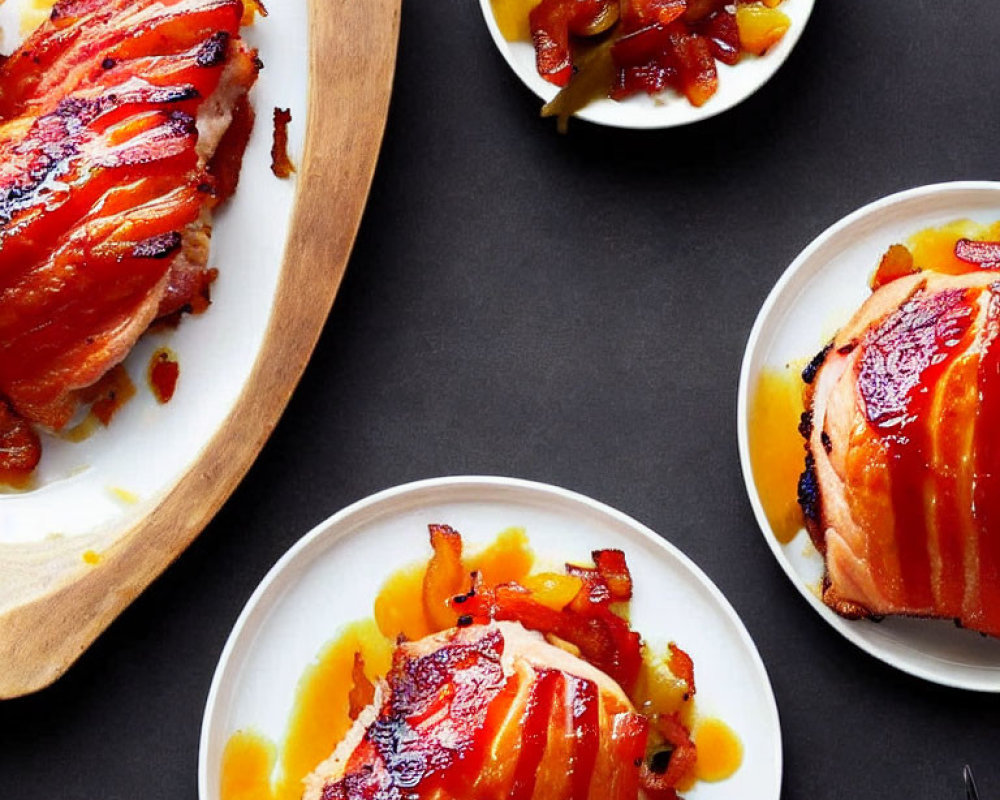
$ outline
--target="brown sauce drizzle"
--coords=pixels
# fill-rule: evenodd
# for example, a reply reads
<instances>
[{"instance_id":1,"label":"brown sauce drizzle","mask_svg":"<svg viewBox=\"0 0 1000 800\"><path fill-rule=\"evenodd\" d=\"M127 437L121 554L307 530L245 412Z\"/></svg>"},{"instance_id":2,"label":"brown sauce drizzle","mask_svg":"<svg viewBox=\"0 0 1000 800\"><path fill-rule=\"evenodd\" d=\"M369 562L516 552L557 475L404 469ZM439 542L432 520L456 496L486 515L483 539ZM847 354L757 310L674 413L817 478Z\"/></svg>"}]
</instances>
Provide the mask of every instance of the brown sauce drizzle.
<instances>
[{"instance_id":1,"label":"brown sauce drizzle","mask_svg":"<svg viewBox=\"0 0 1000 800\"><path fill-rule=\"evenodd\" d=\"M90 413L100 421L104 426L108 426L113 416L136 394L136 389L124 367L120 363L107 372L101 379L91 386L80 391L80 398L83 403L90 403Z\"/></svg>"},{"instance_id":2,"label":"brown sauce drizzle","mask_svg":"<svg viewBox=\"0 0 1000 800\"><path fill-rule=\"evenodd\" d=\"M284 179L289 177L296 170L288 155L288 125L292 119L290 109L282 109L275 107L273 114L273 140L271 152L271 170L275 176Z\"/></svg>"},{"instance_id":3,"label":"brown sauce drizzle","mask_svg":"<svg viewBox=\"0 0 1000 800\"><path fill-rule=\"evenodd\" d=\"M147 372L147 379L153 395L160 404L164 404L170 401L174 394L179 374L179 365L175 353L168 348L162 347L154 352L150 360Z\"/></svg>"}]
</instances>

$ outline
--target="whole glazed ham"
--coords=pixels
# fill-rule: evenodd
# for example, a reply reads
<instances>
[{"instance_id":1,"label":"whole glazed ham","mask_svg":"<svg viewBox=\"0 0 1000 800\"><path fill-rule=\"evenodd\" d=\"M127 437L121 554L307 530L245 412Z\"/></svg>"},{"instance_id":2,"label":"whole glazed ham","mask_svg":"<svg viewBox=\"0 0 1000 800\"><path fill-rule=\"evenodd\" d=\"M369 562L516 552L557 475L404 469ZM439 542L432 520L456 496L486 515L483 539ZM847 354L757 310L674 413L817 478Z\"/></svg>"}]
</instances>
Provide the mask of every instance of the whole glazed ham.
<instances>
[{"instance_id":1,"label":"whole glazed ham","mask_svg":"<svg viewBox=\"0 0 1000 800\"><path fill-rule=\"evenodd\" d=\"M802 374L809 386L802 430L807 440L807 468L799 484L799 497L814 541L825 556L824 602L849 618L899 614L953 619L966 628L1000 636L1000 274L971 263L967 274L915 273L896 278L875 291L833 341ZM980 255L968 261L982 261L999 248L979 247Z\"/></svg>"},{"instance_id":2,"label":"whole glazed ham","mask_svg":"<svg viewBox=\"0 0 1000 800\"><path fill-rule=\"evenodd\" d=\"M0 68L0 403L8 434L18 417L56 430L68 424L80 401L78 390L91 385L122 360L152 320L196 305L213 277L206 267L211 209L232 190L252 116L246 99L261 63L238 36L244 9L242 0L59 0L47 21ZM217 150L225 175L211 168Z\"/></svg>"},{"instance_id":3,"label":"whole glazed ham","mask_svg":"<svg viewBox=\"0 0 1000 800\"><path fill-rule=\"evenodd\" d=\"M307 778L304 800L401 800L405 798L483 800L634 800L640 796L640 778L649 727L648 720L636 712L620 686L601 671L513 622L503 622L452 629L396 648L392 670L332 756Z\"/></svg>"}]
</instances>

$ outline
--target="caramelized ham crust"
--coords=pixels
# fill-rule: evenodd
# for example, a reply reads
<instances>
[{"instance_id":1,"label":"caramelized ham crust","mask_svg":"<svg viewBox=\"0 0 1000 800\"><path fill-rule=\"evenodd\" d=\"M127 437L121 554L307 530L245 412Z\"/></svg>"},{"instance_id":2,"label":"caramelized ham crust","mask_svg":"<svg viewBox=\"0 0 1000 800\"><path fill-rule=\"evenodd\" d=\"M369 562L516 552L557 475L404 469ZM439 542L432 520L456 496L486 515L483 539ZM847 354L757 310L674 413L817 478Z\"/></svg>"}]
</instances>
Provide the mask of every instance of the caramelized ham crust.
<instances>
[{"instance_id":1,"label":"caramelized ham crust","mask_svg":"<svg viewBox=\"0 0 1000 800\"><path fill-rule=\"evenodd\" d=\"M60 0L45 23L0 68L0 393L21 417L58 430L70 420L78 403L77 390L93 383L124 358L144 330L157 317L185 307L205 287L210 211L215 201L209 161L256 77L260 62L239 38L242 0Z\"/></svg>"},{"instance_id":2,"label":"caramelized ham crust","mask_svg":"<svg viewBox=\"0 0 1000 800\"><path fill-rule=\"evenodd\" d=\"M514 623L502 622L449 630L397 648L391 673L377 689L374 703L363 711L335 753L306 779L305 800L360 800L364 798L496 800L634 800L639 796L640 768L645 752L648 722L635 711L619 686L599 670Z\"/></svg>"},{"instance_id":3,"label":"caramelized ham crust","mask_svg":"<svg viewBox=\"0 0 1000 800\"><path fill-rule=\"evenodd\" d=\"M841 614L853 617L897 614L951 618L974 630L1000 636L1000 291L1000 274L978 269L962 276L924 272L895 280L876 291L803 375L810 387L803 432L807 438L807 468L800 483L800 499L814 540L826 559L823 601Z\"/></svg>"}]
</instances>

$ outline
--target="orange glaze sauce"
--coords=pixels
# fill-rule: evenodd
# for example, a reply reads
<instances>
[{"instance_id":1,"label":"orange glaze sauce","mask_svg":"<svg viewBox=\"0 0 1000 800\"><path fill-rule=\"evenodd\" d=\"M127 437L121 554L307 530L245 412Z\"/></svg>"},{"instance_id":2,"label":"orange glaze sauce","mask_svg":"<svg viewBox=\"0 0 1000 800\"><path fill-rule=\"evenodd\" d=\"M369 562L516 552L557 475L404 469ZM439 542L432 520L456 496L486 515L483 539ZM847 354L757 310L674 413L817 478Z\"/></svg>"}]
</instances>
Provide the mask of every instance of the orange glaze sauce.
<instances>
[{"instance_id":1,"label":"orange glaze sauce","mask_svg":"<svg viewBox=\"0 0 1000 800\"><path fill-rule=\"evenodd\" d=\"M803 439L798 428L804 405L800 362L781 368L765 367L761 372L751 397L748 418L749 451L753 477L767 518L775 537L783 544L789 543L803 526L802 513L797 501L797 484L804 467L805 452Z\"/></svg>"},{"instance_id":2,"label":"orange glaze sauce","mask_svg":"<svg viewBox=\"0 0 1000 800\"><path fill-rule=\"evenodd\" d=\"M175 391L179 373L179 366L176 355L168 347L161 347L156 350L151 357L147 370L147 380L154 396L161 405L170 401Z\"/></svg>"},{"instance_id":3,"label":"orange glaze sauce","mask_svg":"<svg viewBox=\"0 0 1000 800\"><path fill-rule=\"evenodd\" d=\"M538 4L539 0L492 0L492 10L498 27L504 38L508 41L531 41L531 34L529 20L529 15L532 9Z\"/></svg>"},{"instance_id":4,"label":"orange glaze sauce","mask_svg":"<svg viewBox=\"0 0 1000 800\"><path fill-rule=\"evenodd\" d=\"M714 782L723 780L733 775L742 763L743 749L741 741L732 729L722 721L714 718L698 719L692 733L698 752L696 767L696 777L698 781Z\"/></svg>"},{"instance_id":5,"label":"orange glaze sauce","mask_svg":"<svg viewBox=\"0 0 1000 800\"><path fill-rule=\"evenodd\" d=\"M387 672L391 662L392 642L381 635L370 619L350 625L321 651L315 662L306 669L299 681L284 740L280 749L265 737L251 731L238 731L231 736L224 750L221 773L221 800L301 800L302 781L315 767L329 756L351 725L348 696L353 684L352 671L355 653L362 652L367 677L372 681Z\"/></svg>"},{"instance_id":6,"label":"orange glaze sauce","mask_svg":"<svg viewBox=\"0 0 1000 800\"><path fill-rule=\"evenodd\" d=\"M422 638L441 629L427 620L423 600L423 583L426 563L400 569L387 580L375 601L374 608L375 620L383 635L393 641L401 634L412 640ZM534 557L529 547L525 531L520 528L511 528L501 532L493 544L476 554L463 558L465 572L479 571L485 583L489 585L521 580L526 577L534 562Z\"/></svg>"},{"instance_id":7,"label":"orange glaze sauce","mask_svg":"<svg viewBox=\"0 0 1000 800\"><path fill-rule=\"evenodd\" d=\"M348 713L354 653L362 652L366 677L373 681L388 672L394 643L400 634L412 640L437 632L424 610L423 583L427 561L397 570L386 580L374 603L374 619L353 623L325 648L300 679L284 740L280 747L254 731L238 731L231 736L224 751L221 772L221 800L301 800L303 778L331 754L352 723ZM700 737L697 773L689 780L723 780L738 769L743 749L736 735L720 720L695 718L692 699L684 699L686 685L669 671L666 654L645 647L642 673L633 699L638 709L645 714L678 712ZM558 603L568 589L579 589L579 579L547 573L529 574L535 561L523 528L510 528L500 533L492 545L462 558L463 569L480 572L486 584L519 581ZM569 592L563 605L574 596Z\"/></svg>"}]
</instances>

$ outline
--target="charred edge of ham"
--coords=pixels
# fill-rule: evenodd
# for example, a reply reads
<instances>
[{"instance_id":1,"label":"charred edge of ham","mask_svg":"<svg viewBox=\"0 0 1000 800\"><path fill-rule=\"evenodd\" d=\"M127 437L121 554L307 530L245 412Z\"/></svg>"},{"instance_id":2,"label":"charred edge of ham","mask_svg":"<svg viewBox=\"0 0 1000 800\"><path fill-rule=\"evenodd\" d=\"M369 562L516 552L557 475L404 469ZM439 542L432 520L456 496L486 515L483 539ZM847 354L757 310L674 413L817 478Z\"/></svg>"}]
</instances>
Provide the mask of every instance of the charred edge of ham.
<instances>
[{"instance_id":1,"label":"charred edge of ham","mask_svg":"<svg viewBox=\"0 0 1000 800\"><path fill-rule=\"evenodd\" d=\"M818 353L813 358L802 371L801 376L804 383L808 384L812 384L819 369L822 365L833 346L832 340Z\"/></svg>"}]
</instances>

